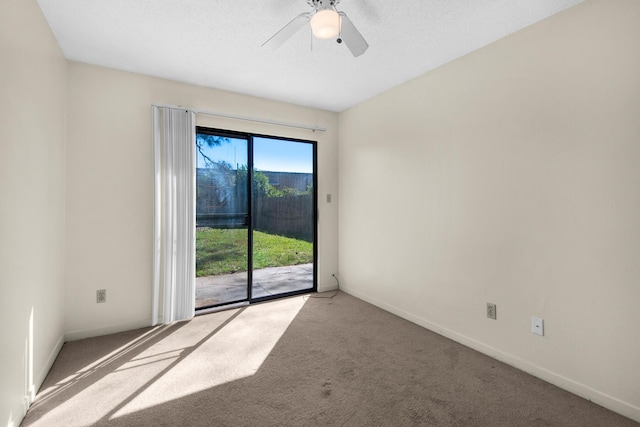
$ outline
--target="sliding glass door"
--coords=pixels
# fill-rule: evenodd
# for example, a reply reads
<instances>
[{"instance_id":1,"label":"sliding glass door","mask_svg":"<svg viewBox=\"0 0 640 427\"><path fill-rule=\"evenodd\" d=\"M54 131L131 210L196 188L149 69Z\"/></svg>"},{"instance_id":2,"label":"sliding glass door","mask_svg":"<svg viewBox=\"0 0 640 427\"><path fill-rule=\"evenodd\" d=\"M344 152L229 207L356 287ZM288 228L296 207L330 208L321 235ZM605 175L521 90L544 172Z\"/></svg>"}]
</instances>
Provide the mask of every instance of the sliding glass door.
<instances>
[{"instance_id":1,"label":"sliding glass door","mask_svg":"<svg viewBox=\"0 0 640 427\"><path fill-rule=\"evenodd\" d=\"M316 187L315 142L258 136L198 128L196 142L197 153L196 200L196 308L200 309L247 301L251 302L311 291L315 291Z\"/></svg>"},{"instance_id":2,"label":"sliding glass door","mask_svg":"<svg viewBox=\"0 0 640 427\"><path fill-rule=\"evenodd\" d=\"M197 157L196 184L196 309L246 300L249 298L247 284L249 277L249 206L247 173L249 142L247 138L232 137L198 132L196 140Z\"/></svg>"},{"instance_id":3,"label":"sliding glass door","mask_svg":"<svg viewBox=\"0 0 640 427\"><path fill-rule=\"evenodd\" d=\"M315 196L314 187L314 145L309 143L271 138L257 137L253 139L253 186L254 190L253 207L253 253L252 298L261 298L313 289L314 285Z\"/></svg>"}]
</instances>

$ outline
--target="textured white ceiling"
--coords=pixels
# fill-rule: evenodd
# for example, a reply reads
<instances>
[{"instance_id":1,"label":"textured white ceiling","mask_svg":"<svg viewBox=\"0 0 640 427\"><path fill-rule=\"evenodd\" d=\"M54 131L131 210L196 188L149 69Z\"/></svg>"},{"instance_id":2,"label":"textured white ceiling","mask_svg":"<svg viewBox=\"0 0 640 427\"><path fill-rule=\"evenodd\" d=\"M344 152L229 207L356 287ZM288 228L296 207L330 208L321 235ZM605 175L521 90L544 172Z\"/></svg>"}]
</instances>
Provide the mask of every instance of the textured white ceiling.
<instances>
[{"instance_id":1,"label":"textured white ceiling","mask_svg":"<svg viewBox=\"0 0 640 427\"><path fill-rule=\"evenodd\" d=\"M339 112L371 97L582 1L578 0L382 0L342 0L336 8L346 13L371 46L361 57L354 58L346 47L335 42L311 40L310 31L306 26L277 50L262 49L260 45L298 14L311 10L305 0L37 0L66 57L72 60L246 94Z\"/></svg>"}]
</instances>

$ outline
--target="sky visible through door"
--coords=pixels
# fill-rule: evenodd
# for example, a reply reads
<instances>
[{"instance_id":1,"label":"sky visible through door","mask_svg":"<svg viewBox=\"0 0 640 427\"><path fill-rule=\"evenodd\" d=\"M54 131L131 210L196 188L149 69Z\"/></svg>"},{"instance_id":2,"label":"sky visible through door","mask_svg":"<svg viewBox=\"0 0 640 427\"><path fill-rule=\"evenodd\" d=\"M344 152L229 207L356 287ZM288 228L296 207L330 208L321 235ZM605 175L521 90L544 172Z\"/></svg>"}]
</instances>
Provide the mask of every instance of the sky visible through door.
<instances>
[{"instance_id":1,"label":"sky visible through door","mask_svg":"<svg viewBox=\"0 0 640 427\"><path fill-rule=\"evenodd\" d=\"M313 173L313 164L312 145L303 143L292 144L291 141L259 137L255 137L254 156L255 160L254 167L258 170L264 171L281 172ZM227 143L223 142L220 144L212 147L204 146L202 148L203 153L211 158L215 158L228 163L234 170L241 166L246 166L246 160L241 164L242 159L246 159L246 152L238 152L239 149L237 144ZM206 167L205 158L198 152L197 161L197 167L202 168ZM268 141L268 144L260 143Z\"/></svg>"}]
</instances>

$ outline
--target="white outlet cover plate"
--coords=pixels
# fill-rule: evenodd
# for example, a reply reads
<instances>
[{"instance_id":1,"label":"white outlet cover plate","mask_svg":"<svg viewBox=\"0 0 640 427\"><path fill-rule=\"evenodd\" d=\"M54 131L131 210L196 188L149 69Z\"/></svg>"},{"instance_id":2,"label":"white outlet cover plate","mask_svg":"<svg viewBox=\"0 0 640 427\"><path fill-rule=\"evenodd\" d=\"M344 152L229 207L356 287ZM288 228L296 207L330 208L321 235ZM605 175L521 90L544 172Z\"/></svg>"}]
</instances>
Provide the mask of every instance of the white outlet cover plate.
<instances>
[{"instance_id":1,"label":"white outlet cover plate","mask_svg":"<svg viewBox=\"0 0 640 427\"><path fill-rule=\"evenodd\" d=\"M544 320L541 318L537 318L539 317L532 316L531 319L531 332L534 334L541 335L539 336L544 336Z\"/></svg>"}]
</instances>

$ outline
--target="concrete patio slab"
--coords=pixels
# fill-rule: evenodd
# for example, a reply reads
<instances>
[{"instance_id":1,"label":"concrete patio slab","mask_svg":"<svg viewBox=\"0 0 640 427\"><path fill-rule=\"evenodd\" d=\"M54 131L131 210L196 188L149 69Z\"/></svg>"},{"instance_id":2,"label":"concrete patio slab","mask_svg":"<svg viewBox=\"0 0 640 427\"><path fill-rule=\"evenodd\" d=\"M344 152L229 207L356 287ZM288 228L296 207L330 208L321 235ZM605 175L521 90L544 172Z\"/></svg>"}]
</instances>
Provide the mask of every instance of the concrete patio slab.
<instances>
[{"instance_id":1,"label":"concrete patio slab","mask_svg":"<svg viewBox=\"0 0 640 427\"><path fill-rule=\"evenodd\" d=\"M313 263L279 267L272 267L255 270L253 276L252 294L253 298L260 298L300 290L311 290L313 286ZM247 299L247 272L239 272L231 274L201 277L196 278L196 308L206 307L214 305L240 301Z\"/></svg>"}]
</instances>

